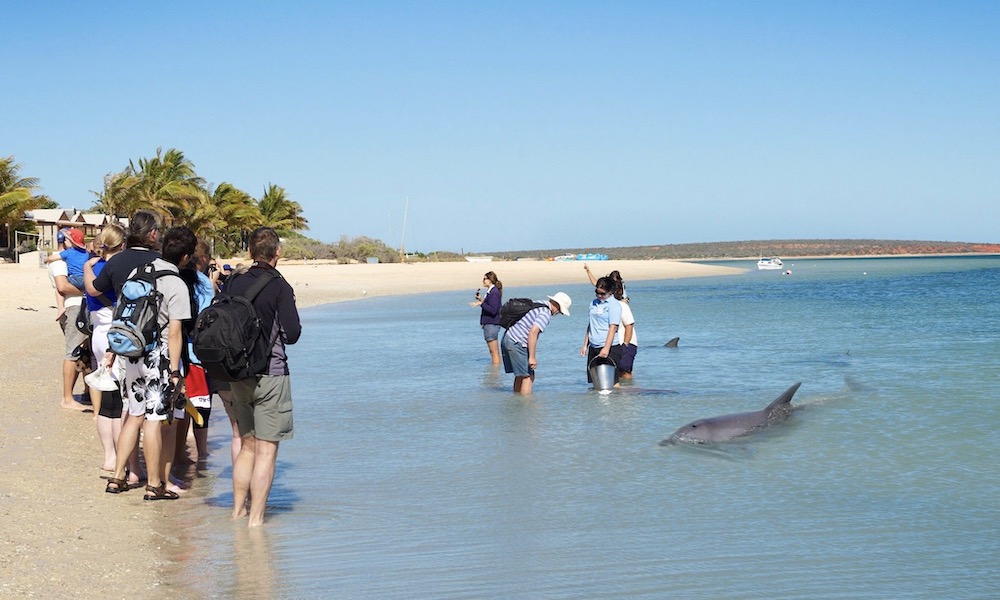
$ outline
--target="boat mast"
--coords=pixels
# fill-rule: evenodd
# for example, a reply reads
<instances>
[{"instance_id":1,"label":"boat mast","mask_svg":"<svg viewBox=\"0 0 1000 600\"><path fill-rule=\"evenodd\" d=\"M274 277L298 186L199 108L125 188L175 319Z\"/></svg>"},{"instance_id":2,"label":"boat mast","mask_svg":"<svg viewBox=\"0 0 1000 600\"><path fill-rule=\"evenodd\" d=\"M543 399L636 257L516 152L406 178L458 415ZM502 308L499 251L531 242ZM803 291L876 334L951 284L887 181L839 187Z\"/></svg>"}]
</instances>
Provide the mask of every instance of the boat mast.
<instances>
[{"instance_id":1,"label":"boat mast","mask_svg":"<svg viewBox=\"0 0 1000 600\"><path fill-rule=\"evenodd\" d=\"M402 230L401 237L400 256L401 262L405 262L405 246L404 239L405 241L406 222L408 210L408 195L404 205L404 210Z\"/></svg>"}]
</instances>

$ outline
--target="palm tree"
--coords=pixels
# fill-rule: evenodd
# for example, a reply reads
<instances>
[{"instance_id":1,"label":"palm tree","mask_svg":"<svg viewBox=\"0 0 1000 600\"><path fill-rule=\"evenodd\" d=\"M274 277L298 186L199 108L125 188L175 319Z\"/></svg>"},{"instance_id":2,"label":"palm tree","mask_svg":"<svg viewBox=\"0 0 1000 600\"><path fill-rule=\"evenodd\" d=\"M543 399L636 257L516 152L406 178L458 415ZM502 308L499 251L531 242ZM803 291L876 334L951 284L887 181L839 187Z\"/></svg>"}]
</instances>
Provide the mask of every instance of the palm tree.
<instances>
[{"instance_id":1,"label":"palm tree","mask_svg":"<svg viewBox=\"0 0 1000 600\"><path fill-rule=\"evenodd\" d=\"M8 245L13 227L23 221L25 212L33 210L42 206L49 200L46 196L34 193L39 187L38 178L20 177L19 172L22 165L14 162L14 156L0 158L0 222L3 228L3 239Z\"/></svg>"},{"instance_id":2,"label":"palm tree","mask_svg":"<svg viewBox=\"0 0 1000 600\"><path fill-rule=\"evenodd\" d=\"M263 224L280 231L291 231L308 229L308 222L302 215L302 205L287 198L284 188L270 183L258 203L263 220Z\"/></svg>"},{"instance_id":3,"label":"palm tree","mask_svg":"<svg viewBox=\"0 0 1000 600\"><path fill-rule=\"evenodd\" d=\"M92 192L98 198L92 210L101 212L117 219L126 218L145 205L138 192L139 177L134 174L127 168L121 172L105 175L103 189L100 193Z\"/></svg>"},{"instance_id":4,"label":"palm tree","mask_svg":"<svg viewBox=\"0 0 1000 600\"><path fill-rule=\"evenodd\" d=\"M198 238L210 240L218 224L218 212L216 206L210 202L209 193L205 190L198 190L197 197L193 197L174 213L174 225L185 225L191 229Z\"/></svg>"},{"instance_id":5,"label":"palm tree","mask_svg":"<svg viewBox=\"0 0 1000 600\"><path fill-rule=\"evenodd\" d=\"M245 249L243 242L246 233L261 225L263 220L259 209L251 196L245 192L228 183L221 183L209 196L204 213L210 216L210 221L206 220L204 229L199 230L192 227L198 236L213 240L220 245L222 252L234 255Z\"/></svg>"},{"instance_id":6,"label":"palm tree","mask_svg":"<svg viewBox=\"0 0 1000 600\"><path fill-rule=\"evenodd\" d=\"M184 215L193 213L195 204L205 199L205 180L196 174L193 163L185 157L182 151L175 149L168 149L166 153L162 153L162 148L157 148L156 157L148 159L140 159L138 168L130 161L129 169L139 180L137 184L137 193L145 206L161 213L168 225L175 221L183 221Z\"/></svg>"}]
</instances>

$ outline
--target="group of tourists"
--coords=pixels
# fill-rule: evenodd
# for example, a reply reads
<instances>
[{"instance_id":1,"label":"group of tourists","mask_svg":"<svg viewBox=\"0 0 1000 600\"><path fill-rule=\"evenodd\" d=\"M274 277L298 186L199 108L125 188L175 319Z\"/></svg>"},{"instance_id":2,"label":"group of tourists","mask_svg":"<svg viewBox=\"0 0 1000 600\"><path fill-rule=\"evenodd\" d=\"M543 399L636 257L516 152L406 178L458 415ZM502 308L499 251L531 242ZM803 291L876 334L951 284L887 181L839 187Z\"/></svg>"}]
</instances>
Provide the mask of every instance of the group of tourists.
<instances>
[{"instance_id":1,"label":"group of tourists","mask_svg":"<svg viewBox=\"0 0 1000 600\"><path fill-rule=\"evenodd\" d=\"M483 276L484 294L477 288L475 301L470 304L481 309L480 323L493 365L503 363L505 372L514 375L513 392L520 394L531 394L538 364L537 349L538 339L552 317L558 314L569 316L572 299L562 291L547 297L547 302L524 306L522 315L513 305L518 299L504 303L502 298L503 286L496 274L492 270ZM605 363L615 365L614 385L618 386L621 379L631 379L638 346L635 330L635 321L622 277L617 270L603 277L596 277L585 263L584 268L595 289L595 299L590 303L588 324L580 354L587 359L587 382L592 383L591 365ZM501 339L501 329L506 329Z\"/></svg>"},{"instance_id":2,"label":"group of tourists","mask_svg":"<svg viewBox=\"0 0 1000 600\"><path fill-rule=\"evenodd\" d=\"M198 458L207 456L207 428L213 397L219 397L232 425L233 519L247 517L249 527L262 526L266 504L274 476L279 442L292 438L291 390L285 345L297 342L302 330L292 288L275 269L281 253L280 238L272 228L262 227L249 234L248 249L252 264L229 275L222 290L221 274L207 244L184 225L163 230L157 213L140 209L129 220L127 229L116 223L106 225L88 245L79 229L62 229L56 239L64 248L47 259L57 298L57 319L64 332L66 352L63 368L63 408L85 410L72 394L80 372L93 372L85 379L102 449L107 494L120 494L145 485L144 500L176 500L184 490L170 478L175 463L187 460L187 441L191 424ZM196 327L207 327L197 318L216 303L216 295L247 296L262 332L257 343L264 348L257 370L232 378L211 362L215 355L199 358L194 344ZM143 462L139 458L140 437Z\"/></svg>"}]
</instances>

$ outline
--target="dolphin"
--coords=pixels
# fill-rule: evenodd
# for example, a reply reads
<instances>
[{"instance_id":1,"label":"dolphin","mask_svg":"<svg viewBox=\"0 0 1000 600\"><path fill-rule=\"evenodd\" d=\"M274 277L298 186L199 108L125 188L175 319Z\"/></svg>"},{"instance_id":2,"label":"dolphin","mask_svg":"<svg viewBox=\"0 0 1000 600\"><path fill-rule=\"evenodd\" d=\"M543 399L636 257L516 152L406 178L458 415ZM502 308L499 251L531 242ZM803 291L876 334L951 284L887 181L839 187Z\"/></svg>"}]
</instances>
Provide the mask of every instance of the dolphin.
<instances>
[{"instance_id":1,"label":"dolphin","mask_svg":"<svg viewBox=\"0 0 1000 600\"><path fill-rule=\"evenodd\" d=\"M678 347L679 337L675 337L670 340L664 344L665 347L670 348L676 348Z\"/></svg>"},{"instance_id":2,"label":"dolphin","mask_svg":"<svg viewBox=\"0 0 1000 600\"><path fill-rule=\"evenodd\" d=\"M786 420L793 410L790 401L800 386L800 382L793 385L766 407L760 411L726 415L697 420L680 428L667 439L660 442L660 447L680 442L708 443L713 442L722 442L752 433L758 430Z\"/></svg>"}]
</instances>

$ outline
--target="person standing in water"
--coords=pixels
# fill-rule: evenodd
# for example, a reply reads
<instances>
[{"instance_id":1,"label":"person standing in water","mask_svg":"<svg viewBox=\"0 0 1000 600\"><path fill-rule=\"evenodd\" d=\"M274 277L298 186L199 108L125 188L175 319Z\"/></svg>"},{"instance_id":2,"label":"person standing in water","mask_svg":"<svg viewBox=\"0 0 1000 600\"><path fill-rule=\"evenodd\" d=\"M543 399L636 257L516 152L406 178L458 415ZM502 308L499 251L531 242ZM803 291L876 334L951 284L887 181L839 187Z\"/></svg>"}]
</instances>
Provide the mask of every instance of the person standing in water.
<instances>
[{"instance_id":1,"label":"person standing in water","mask_svg":"<svg viewBox=\"0 0 1000 600\"><path fill-rule=\"evenodd\" d=\"M629 299L621 274L618 270L613 270L606 276L609 278L615 283L620 285L621 289L621 297L617 299L621 302L628 303ZM588 265L585 262L584 269L587 274L591 284L596 286L598 278L594 275Z\"/></svg>"},{"instance_id":2,"label":"person standing in water","mask_svg":"<svg viewBox=\"0 0 1000 600\"><path fill-rule=\"evenodd\" d=\"M241 448L233 466L234 519L248 517L248 527L263 526L265 509L274 478L279 443L293 438L292 400L291 383L285 345L296 343L301 335L301 326L293 289L275 270L282 252L280 240L275 230L269 227L261 227L250 234L248 242L250 255L254 262L245 272L234 274L227 284L225 293L243 295L261 277L274 276L254 300L253 305L263 329L273 342L269 362L264 372L246 379L231 382L230 387L234 398L233 411L242 440Z\"/></svg>"},{"instance_id":3,"label":"person standing in water","mask_svg":"<svg viewBox=\"0 0 1000 600\"><path fill-rule=\"evenodd\" d=\"M619 337L617 341L621 347L621 359L618 363L617 370L620 379L631 379L633 374L634 362L637 352L637 336L635 330L635 319L630 304L623 298L623 286L619 281L616 285L613 295L621 303L622 314L620 327L617 333Z\"/></svg>"},{"instance_id":4,"label":"person standing in water","mask_svg":"<svg viewBox=\"0 0 1000 600\"><path fill-rule=\"evenodd\" d=\"M537 354L538 338L547 326L553 315L560 314L569 316L572 301L568 295L562 292L547 297L548 304L531 309L509 328L503 336L502 347L505 372L514 374L513 393L531 395L536 371L538 365Z\"/></svg>"},{"instance_id":5,"label":"person standing in water","mask_svg":"<svg viewBox=\"0 0 1000 600\"><path fill-rule=\"evenodd\" d=\"M621 361L621 346L618 342L617 332L622 321L622 304L614 296L617 284L609 277L602 277L596 281L595 292L596 298L590 303L589 322L580 354L587 357L587 381L592 384L592 378L589 367L598 359L598 364L608 360L616 366L615 385L619 384L620 376L616 367Z\"/></svg>"},{"instance_id":6,"label":"person standing in water","mask_svg":"<svg viewBox=\"0 0 1000 600\"><path fill-rule=\"evenodd\" d=\"M481 307L480 323L486 343L490 352L492 364L501 364L499 345L500 318L499 317L502 304L502 284L495 273L491 271L484 275L483 283L487 290L485 296L481 295L480 290L476 291L476 300L470 305Z\"/></svg>"}]
</instances>

